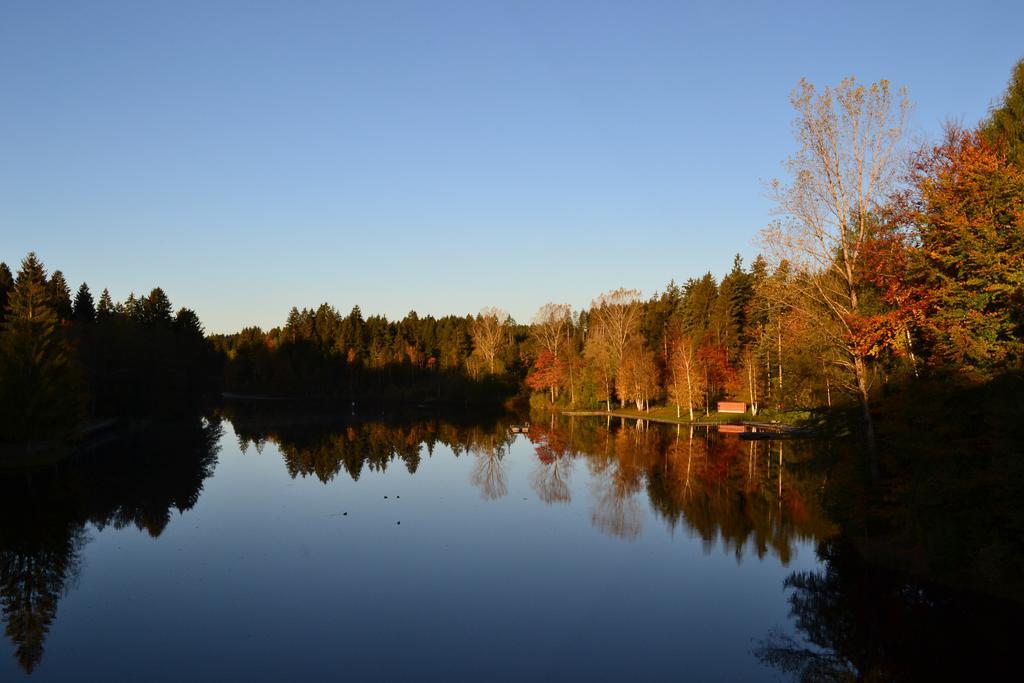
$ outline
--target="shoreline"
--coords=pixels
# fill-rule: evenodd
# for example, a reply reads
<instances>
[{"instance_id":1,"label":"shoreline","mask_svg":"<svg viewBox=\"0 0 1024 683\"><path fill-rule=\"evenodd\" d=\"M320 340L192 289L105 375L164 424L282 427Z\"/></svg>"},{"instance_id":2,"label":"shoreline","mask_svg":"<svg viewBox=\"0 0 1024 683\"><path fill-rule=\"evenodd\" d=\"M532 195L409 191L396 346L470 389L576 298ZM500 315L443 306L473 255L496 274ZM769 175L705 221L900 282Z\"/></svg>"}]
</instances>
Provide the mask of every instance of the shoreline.
<instances>
[{"instance_id":1,"label":"shoreline","mask_svg":"<svg viewBox=\"0 0 1024 683\"><path fill-rule=\"evenodd\" d=\"M747 414L737 414L737 418L725 418L719 413L714 413L705 420L697 419L692 421L685 417L676 418L663 415L647 415L634 411L562 410L560 414L572 417L603 417L650 421L665 424L705 427L716 427L720 425L739 425L783 432L810 432L810 430L780 421L768 422L745 419Z\"/></svg>"}]
</instances>

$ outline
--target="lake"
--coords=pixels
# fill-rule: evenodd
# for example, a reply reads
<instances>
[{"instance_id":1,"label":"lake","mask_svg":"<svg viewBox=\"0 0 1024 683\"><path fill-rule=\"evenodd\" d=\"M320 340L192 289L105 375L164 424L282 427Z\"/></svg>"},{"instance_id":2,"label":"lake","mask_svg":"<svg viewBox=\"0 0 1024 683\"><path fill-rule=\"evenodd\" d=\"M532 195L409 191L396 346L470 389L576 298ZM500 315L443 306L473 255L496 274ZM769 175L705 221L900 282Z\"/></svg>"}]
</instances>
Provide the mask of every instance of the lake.
<instances>
[{"instance_id":1,"label":"lake","mask_svg":"<svg viewBox=\"0 0 1024 683\"><path fill-rule=\"evenodd\" d=\"M711 430L589 418L548 417L516 435L511 416L478 421L427 416L365 420L326 411L304 414L265 406L144 430L127 445L102 449L30 476L6 476L3 482L2 603L6 637L0 646L0 680L176 680L180 678L262 680L310 678L492 680L535 678L601 679L787 680L797 672L852 676L865 661L846 641L861 640L841 600L850 599L845 573L841 547L828 542L839 530L822 508L820 494L830 471L821 465L820 442L750 441ZM824 594L836 615L819 609Z\"/></svg>"}]
</instances>

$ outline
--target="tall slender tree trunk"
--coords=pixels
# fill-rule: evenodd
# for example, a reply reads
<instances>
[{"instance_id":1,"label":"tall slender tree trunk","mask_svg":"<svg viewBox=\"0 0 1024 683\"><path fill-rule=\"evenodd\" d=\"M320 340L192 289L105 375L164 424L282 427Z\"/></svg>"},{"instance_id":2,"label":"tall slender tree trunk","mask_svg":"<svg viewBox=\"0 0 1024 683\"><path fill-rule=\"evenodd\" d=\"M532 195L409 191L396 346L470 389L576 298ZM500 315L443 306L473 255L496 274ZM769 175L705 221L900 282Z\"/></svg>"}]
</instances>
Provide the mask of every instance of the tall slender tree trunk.
<instances>
[{"instance_id":1,"label":"tall slender tree trunk","mask_svg":"<svg viewBox=\"0 0 1024 683\"><path fill-rule=\"evenodd\" d=\"M687 388L687 398L689 418L691 425L691 441L692 439L692 424L694 420L693 407L693 398L692 385L690 373L691 371L689 366L687 366L686 374Z\"/></svg>"},{"instance_id":2,"label":"tall slender tree trunk","mask_svg":"<svg viewBox=\"0 0 1024 683\"><path fill-rule=\"evenodd\" d=\"M870 470L873 478L877 479L879 472L875 432L872 415L870 409L870 397L868 379L868 369L864 357L858 354L854 356L854 366L865 431L865 436L868 450Z\"/></svg>"},{"instance_id":3,"label":"tall slender tree trunk","mask_svg":"<svg viewBox=\"0 0 1024 683\"><path fill-rule=\"evenodd\" d=\"M778 400L781 406L783 399L783 375L782 352L782 338L781 323L778 329L777 341L778 379Z\"/></svg>"},{"instance_id":4,"label":"tall slender tree trunk","mask_svg":"<svg viewBox=\"0 0 1024 683\"><path fill-rule=\"evenodd\" d=\"M751 404L751 412L753 416L756 416L758 411L758 405L757 398L754 365L755 365L753 357L748 348L747 359L746 365L747 365L748 382Z\"/></svg>"},{"instance_id":5,"label":"tall slender tree trunk","mask_svg":"<svg viewBox=\"0 0 1024 683\"><path fill-rule=\"evenodd\" d=\"M570 320L566 327L566 333L567 339L566 348L567 360L570 382L570 401L572 406L575 407L575 391L573 365L573 353L571 341L570 330L572 323L570 317Z\"/></svg>"},{"instance_id":6,"label":"tall slender tree trunk","mask_svg":"<svg viewBox=\"0 0 1024 683\"><path fill-rule=\"evenodd\" d=\"M827 373L824 362L823 363L823 372L825 379L826 387L826 391L827 405L830 409L832 407L831 394L830 379Z\"/></svg>"},{"instance_id":7,"label":"tall slender tree trunk","mask_svg":"<svg viewBox=\"0 0 1024 683\"><path fill-rule=\"evenodd\" d=\"M912 365L915 378L919 377L917 359L913 349L913 343L909 327L905 327L905 335L908 347L908 352Z\"/></svg>"}]
</instances>

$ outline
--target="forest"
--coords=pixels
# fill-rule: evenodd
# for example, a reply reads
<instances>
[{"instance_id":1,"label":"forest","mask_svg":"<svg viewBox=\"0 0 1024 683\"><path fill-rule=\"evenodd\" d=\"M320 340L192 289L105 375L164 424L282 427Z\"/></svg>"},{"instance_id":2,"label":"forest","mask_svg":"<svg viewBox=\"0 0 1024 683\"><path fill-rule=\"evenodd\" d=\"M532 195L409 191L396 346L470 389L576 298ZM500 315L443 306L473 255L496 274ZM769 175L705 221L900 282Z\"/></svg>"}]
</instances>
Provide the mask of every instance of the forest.
<instances>
[{"instance_id":1,"label":"forest","mask_svg":"<svg viewBox=\"0 0 1024 683\"><path fill-rule=\"evenodd\" d=\"M877 421L890 401L926 393L976 390L998 380L1018 388L1024 348L1024 60L1015 66L1006 92L976 129L949 124L941 139L912 148L905 138L908 94L884 81L864 86L851 78L821 90L804 81L791 94L798 151L785 163L790 179L769 184L779 215L756 239L761 253L748 265L737 255L730 271L717 278L709 272L645 297L637 290L621 288L603 293L579 311L564 303L545 303L530 322L517 321L499 308L487 308L474 315L408 315L397 321L363 313L358 306L345 316L326 302L315 308L292 308L283 326L207 336L193 310L176 311L161 288L116 304L105 289L97 302L84 282L73 297L60 271L49 274L34 253L26 256L16 275L0 264L0 378L4 443L68 433L91 418L150 415L209 396L310 397L470 406L527 398L534 409L647 410L668 405L679 419L694 421L724 398L745 402L751 415L799 410L854 411L873 450Z\"/></svg>"},{"instance_id":2,"label":"forest","mask_svg":"<svg viewBox=\"0 0 1024 683\"><path fill-rule=\"evenodd\" d=\"M15 277L4 262L0 266L0 444L54 443L80 434L82 429L112 418L139 419L192 414L201 401L216 396L220 389L222 361L207 338L195 311L183 307L175 313L165 292L157 286L146 296L131 295L123 302L115 302L105 288L96 302L87 283L82 283L73 297L61 270L50 272L33 252L24 258Z\"/></svg>"},{"instance_id":3,"label":"forest","mask_svg":"<svg viewBox=\"0 0 1024 683\"><path fill-rule=\"evenodd\" d=\"M422 399L465 395L456 382L500 381L492 386L529 392L534 407L648 410L663 403L691 421L725 398L747 402L751 412L856 407L872 442L878 402L909 388L976 387L1021 370L1024 325L1024 61L1015 67L1006 93L976 130L948 124L942 139L914 148L905 141L908 95L884 82L861 86L852 78L820 91L805 81L792 94L798 152L786 162L791 181L770 183L780 216L756 240L762 253L746 266L738 254L730 271L717 278L710 272L644 298L638 290L619 289L599 295L582 311L560 303L545 303L529 323L517 321L496 307L463 317L419 317L414 311L397 323L376 315L364 319L358 306L346 317L326 303L315 309L292 309L284 327L264 332L256 327L213 340L226 360L225 387L240 393L312 392L350 397L398 388Z\"/></svg>"}]
</instances>

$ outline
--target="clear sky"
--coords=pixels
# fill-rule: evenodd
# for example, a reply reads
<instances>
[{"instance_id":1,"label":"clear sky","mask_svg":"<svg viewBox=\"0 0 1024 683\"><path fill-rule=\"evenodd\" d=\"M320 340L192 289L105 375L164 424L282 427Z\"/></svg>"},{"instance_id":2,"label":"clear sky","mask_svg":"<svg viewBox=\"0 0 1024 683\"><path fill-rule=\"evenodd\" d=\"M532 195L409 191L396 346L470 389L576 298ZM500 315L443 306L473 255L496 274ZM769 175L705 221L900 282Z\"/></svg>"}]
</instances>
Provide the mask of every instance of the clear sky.
<instances>
[{"instance_id":1,"label":"clear sky","mask_svg":"<svg viewBox=\"0 0 1024 683\"><path fill-rule=\"evenodd\" d=\"M802 76L824 86L851 74L866 82L885 78L910 90L916 134L934 138L945 119L974 124L1004 89L1014 62L1024 56L1024 2L599 2L428 1L412 2L63 2L4 0L0 5L0 258L14 267L32 249L73 283L109 288L116 299L161 285L176 304L194 307L210 332L281 324L289 308L329 302L344 312L358 303L365 313L466 313L497 304L524 322L547 300L584 305L602 291L626 285L650 294L671 280L728 271L734 254L755 255L754 236L773 216L761 182L782 174L781 161L793 150L789 93Z\"/></svg>"}]
</instances>

